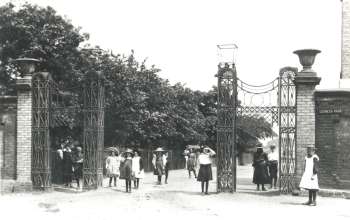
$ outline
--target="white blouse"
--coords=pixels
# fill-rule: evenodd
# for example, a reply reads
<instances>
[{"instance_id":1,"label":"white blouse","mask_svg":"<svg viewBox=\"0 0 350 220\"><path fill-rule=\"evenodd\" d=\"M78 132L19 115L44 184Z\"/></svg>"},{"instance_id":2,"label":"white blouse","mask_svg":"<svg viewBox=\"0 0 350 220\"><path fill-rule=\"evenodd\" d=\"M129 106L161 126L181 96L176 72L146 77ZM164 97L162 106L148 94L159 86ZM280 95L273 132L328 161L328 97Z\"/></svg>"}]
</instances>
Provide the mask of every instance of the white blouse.
<instances>
[{"instance_id":1,"label":"white blouse","mask_svg":"<svg viewBox=\"0 0 350 220\"><path fill-rule=\"evenodd\" d=\"M268 155L268 160L271 161L278 161L279 159L279 155L277 151L273 151L275 152L270 152Z\"/></svg>"},{"instance_id":2,"label":"white blouse","mask_svg":"<svg viewBox=\"0 0 350 220\"><path fill-rule=\"evenodd\" d=\"M198 158L199 164L204 165L211 164L211 161L210 156L211 155L207 154L201 153L203 154L200 154Z\"/></svg>"}]
</instances>

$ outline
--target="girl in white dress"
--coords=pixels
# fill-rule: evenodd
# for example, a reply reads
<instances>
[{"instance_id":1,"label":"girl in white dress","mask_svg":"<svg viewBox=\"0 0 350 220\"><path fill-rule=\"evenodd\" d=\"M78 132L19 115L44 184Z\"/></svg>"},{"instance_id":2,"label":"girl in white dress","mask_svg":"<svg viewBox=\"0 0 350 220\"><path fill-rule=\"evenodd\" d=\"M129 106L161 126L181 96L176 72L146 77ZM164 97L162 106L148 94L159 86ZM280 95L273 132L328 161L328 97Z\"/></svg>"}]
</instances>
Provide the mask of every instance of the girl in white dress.
<instances>
[{"instance_id":1,"label":"girl in white dress","mask_svg":"<svg viewBox=\"0 0 350 220\"><path fill-rule=\"evenodd\" d=\"M316 206L316 199L317 191L319 190L318 179L317 173L318 173L319 162L319 158L314 152L315 148L313 147L308 147L307 150L307 155L305 158L305 168L304 173L301 179L301 181L299 187L305 189L309 191L309 198L308 202L302 204L306 205L309 205Z\"/></svg>"},{"instance_id":2,"label":"girl in white dress","mask_svg":"<svg viewBox=\"0 0 350 220\"><path fill-rule=\"evenodd\" d=\"M121 159L118 155L119 153L115 151L112 151L110 155L106 159L106 165L107 175L109 178L109 187L111 187L112 182L112 178L114 181L114 185L116 188L117 184L117 178L119 177L120 173L120 165Z\"/></svg>"},{"instance_id":3,"label":"girl in white dress","mask_svg":"<svg viewBox=\"0 0 350 220\"><path fill-rule=\"evenodd\" d=\"M134 188L137 189L139 188L139 183L140 179L144 178L144 174L143 161L141 157L140 156L139 151L135 150L134 151L134 157L132 159L132 170L134 178Z\"/></svg>"}]
</instances>

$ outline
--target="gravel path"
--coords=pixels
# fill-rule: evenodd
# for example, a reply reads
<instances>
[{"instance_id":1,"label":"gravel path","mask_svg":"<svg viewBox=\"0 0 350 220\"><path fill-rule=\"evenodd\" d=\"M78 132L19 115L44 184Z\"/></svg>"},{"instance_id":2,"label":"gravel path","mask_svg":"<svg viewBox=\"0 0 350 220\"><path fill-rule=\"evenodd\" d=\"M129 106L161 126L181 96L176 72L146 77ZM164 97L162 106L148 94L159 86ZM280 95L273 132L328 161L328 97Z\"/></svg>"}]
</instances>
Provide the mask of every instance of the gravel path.
<instances>
[{"instance_id":1,"label":"gravel path","mask_svg":"<svg viewBox=\"0 0 350 220\"><path fill-rule=\"evenodd\" d=\"M248 219L271 219L270 213L274 213L284 219L295 219L299 218L306 219L350 219L350 200L320 197L318 201L318 206L312 207L300 205L307 198L279 195L276 191L264 192L256 192L250 178L252 170L249 166L243 166L238 168L238 192L234 194L225 193L215 194L216 185L215 180L210 182L210 195L201 195L200 190L200 183L193 178L189 179L186 170L170 171L169 184L155 185L155 177L149 172L140 184L140 189L135 190L131 193L125 193L123 181L118 182L117 188L102 187L98 190L80 193L59 192L43 193L32 193L5 195L0 197L1 219L76 219L93 220L116 219L122 217L130 219L146 219L150 218L157 219L215 219L234 218L238 216Z\"/></svg>"}]
</instances>

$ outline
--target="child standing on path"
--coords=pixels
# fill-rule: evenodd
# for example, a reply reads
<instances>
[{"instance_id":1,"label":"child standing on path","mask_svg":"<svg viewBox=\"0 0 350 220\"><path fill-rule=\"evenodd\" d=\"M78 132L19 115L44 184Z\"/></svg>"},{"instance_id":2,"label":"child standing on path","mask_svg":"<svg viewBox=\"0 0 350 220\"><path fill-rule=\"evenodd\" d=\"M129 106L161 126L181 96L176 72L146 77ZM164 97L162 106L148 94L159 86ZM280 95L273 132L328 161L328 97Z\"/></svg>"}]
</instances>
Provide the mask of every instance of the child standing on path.
<instances>
[{"instance_id":1,"label":"child standing on path","mask_svg":"<svg viewBox=\"0 0 350 220\"><path fill-rule=\"evenodd\" d=\"M144 178L144 174L143 161L140 155L139 151L135 150L134 151L134 157L132 159L132 170L134 178L134 188L137 189L139 188L139 183L140 179Z\"/></svg>"},{"instance_id":2,"label":"child standing on path","mask_svg":"<svg viewBox=\"0 0 350 220\"><path fill-rule=\"evenodd\" d=\"M197 181L200 181L201 183L201 189L203 194L204 192L204 184L205 186L205 194L207 195L208 193L209 181L213 179L212 176L211 159L209 158L215 155L215 152L211 149L208 147L204 147L206 148L201 147L200 150L200 154L198 158L200 166L198 174Z\"/></svg>"},{"instance_id":3,"label":"child standing on path","mask_svg":"<svg viewBox=\"0 0 350 220\"><path fill-rule=\"evenodd\" d=\"M299 187L305 189L309 191L309 200L305 203L302 204L306 205L316 206L316 200L317 192L319 189L318 178L317 174L319 169L319 158L315 153L315 148L313 147L308 147L307 150L307 155L305 158L304 175L303 173Z\"/></svg>"},{"instance_id":4,"label":"child standing on path","mask_svg":"<svg viewBox=\"0 0 350 220\"><path fill-rule=\"evenodd\" d=\"M120 173L120 166L121 158L117 155L119 155L119 152L117 151L111 151L110 156L107 157L106 161L106 165L107 175L109 178L109 187L113 186L112 185L112 180L114 180L114 185L116 188L117 184L117 178L119 177Z\"/></svg>"},{"instance_id":5,"label":"child standing on path","mask_svg":"<svg viewBox=\"0 0 350 220\"><path fill-rule=\"evenodd\" d=\"M131 193L131 189L132 171L132 156L133 152L131 149L127 149L124 153L124 159L123 164L121 168L121 179L125 179L126 192L127 192Z\"/></svg>"}]
</instances>

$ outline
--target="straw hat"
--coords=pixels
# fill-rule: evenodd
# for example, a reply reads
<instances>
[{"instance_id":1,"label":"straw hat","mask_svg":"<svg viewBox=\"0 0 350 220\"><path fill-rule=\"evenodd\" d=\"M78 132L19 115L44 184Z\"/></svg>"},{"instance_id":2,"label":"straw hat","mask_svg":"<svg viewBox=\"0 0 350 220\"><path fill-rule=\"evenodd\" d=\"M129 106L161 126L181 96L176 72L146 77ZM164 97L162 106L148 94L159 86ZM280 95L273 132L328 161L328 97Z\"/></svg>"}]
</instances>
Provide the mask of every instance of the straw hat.
<instances>
[{"instance_id":1,"label":"straw hat","mask_svg":"<svg viewBox=\"0 0 350 220\"><path fill-rule=\"evenodd\" d=\"M132 150L128 148L129 149L125 149L127 150L123 153L128 153L133 154L133 151Z\"/></svg>"},{"instance_id":2,"label":"straw hat","mask_svg":"<svg viewBox=\"0 0 350 220\"><path fill-rule=\"evenodd\" d=\"M154 152L165 152L165 151L162 147L158 147L155 151L154 149Z\"/></svg>"}]
</instances>

